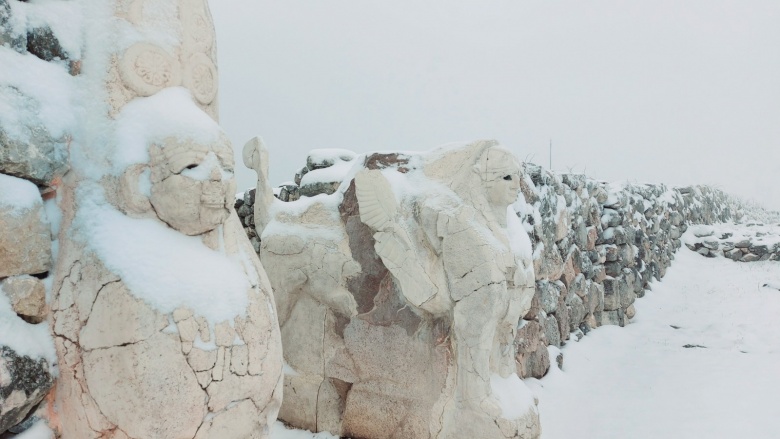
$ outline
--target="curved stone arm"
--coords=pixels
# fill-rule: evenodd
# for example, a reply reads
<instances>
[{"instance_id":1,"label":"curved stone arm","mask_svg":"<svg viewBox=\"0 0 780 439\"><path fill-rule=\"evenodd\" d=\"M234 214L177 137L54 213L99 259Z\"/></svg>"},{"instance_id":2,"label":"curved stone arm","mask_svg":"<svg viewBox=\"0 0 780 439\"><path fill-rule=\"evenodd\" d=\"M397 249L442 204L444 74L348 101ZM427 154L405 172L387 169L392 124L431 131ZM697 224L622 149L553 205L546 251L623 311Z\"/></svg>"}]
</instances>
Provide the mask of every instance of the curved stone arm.
<instances>
[{"instance_id":1,"label":"curved stone arm","mask_svg":"<svg viewBox=\"0 0 780 439\"><path fill-rule=\"evenodd\" d=\"M274 196L269 179L269 155L268 150L260 137L254 137L245 144L242 153L244 165L251 169L255 170L257 174L257 185L255 197L254 214L255 225L258 235L261 235L264 229L270 221L269 211L270 207L274 200Z\"/></svg>"}]
</instances>

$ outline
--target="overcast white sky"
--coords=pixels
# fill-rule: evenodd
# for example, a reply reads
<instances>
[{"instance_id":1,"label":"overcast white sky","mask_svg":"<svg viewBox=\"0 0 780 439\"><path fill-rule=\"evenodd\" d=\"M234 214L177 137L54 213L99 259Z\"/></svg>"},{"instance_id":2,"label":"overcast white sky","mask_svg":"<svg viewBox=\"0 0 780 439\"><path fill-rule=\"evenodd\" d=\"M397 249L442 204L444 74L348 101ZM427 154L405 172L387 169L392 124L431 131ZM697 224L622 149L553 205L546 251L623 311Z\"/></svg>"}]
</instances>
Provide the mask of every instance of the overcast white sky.
<instances>
[{"instance_id":1,"label":"overcast white sky","mask_svg":"<svg viewBox=\"0 0 780 439\"><path fill-rule=\"evenodd\" d=\"M575 170L601 179L678 184L707 183L780 210L780 0L661 0L470 0L327 0L211 0L219 48L221 122L237 148L239 188L254 186L256 176L240 164L243 144L255 134L263 137L271 152L271 180L275 184L291 180L310 149L339 147L361 152L376 150L426 150L451 141L496 138L523 158L547 166L549 140L553 142L553 170Z\"/></svg>"}]
</instances>

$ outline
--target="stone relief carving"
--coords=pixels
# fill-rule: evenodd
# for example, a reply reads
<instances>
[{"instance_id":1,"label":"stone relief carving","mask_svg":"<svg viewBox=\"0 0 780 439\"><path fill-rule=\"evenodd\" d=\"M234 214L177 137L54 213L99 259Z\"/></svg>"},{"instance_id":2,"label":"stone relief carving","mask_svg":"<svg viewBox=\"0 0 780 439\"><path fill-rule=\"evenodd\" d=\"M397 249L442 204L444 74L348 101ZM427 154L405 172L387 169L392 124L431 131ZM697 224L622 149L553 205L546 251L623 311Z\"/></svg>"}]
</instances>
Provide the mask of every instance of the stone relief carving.
<instances>
[{"instance_id":1,"label":"stone relief carving","mask_svg":"<svg viewBox=\"0 0 780 439\"><path fill-rule=\"evenodd\" d=\"M140 96L150 96L167 87L181 85L181 67L179 61L160 47L146 43L138 43L127 49L120 62L120 73L126 85Z\"/></svg>"},{"instance_id":2,"label":"stone relief carving","mask_svg":"<svg viewBox=\"0 0 780 439\"><path fill-rule=\"evenodd\" d=\"M172 132L139 138L144 158L122 166L118 149L106 155L106 169L77 166L63 179L60 204L64 209L53 290L52 323L60 370L51 423L63 439L106 438L267 438L280 406L283 382L280 329L270 282L243 230L233 207L235 189L233 148L225 135L215 124L205 136L203 128ZM136 99L182 83L180 60L153 43L144 41L130 47L119 62L119 74L134 94L117 93L116 75L102 78L117 107L108 117L120 115L127 101L150 102ZM185 75L194 98L175 102L179 105L193 105L216 99L216 69L207 54L194 54L207 69L204 77ZM76 153L89 156L105 149L105 145L83 144ZM128 15L144 21L143 2L133 3ZM89 53L84 62L101 62L94 56L117 57L115 53ZM151 100L173 99L173 95L160 93ZM157 241L143 242L152 233ZM214 82L207 86L201 79L210 78ZM206 17L205 3L198 2ZM109 240L119 248L106 246ZM115 238L99 239L104 234Z\"/></svg>"},{"instance_id":3,"label":"stone relief carving","mask_svg":"<svg viewBox=\"0 0 780 439\"><path fill-rule=\"evenodd\" d=\"M216 98L218 91L218 72L216 65L215 33L211 16L204 0L173 0L166 7L152 6L145 0L137 0L127 4L119 2L117 15L125 17L135 30L145 34L162 26L165 32L180 42L172 47L156 45L144 40L127 48L113 66L118 72L107 79L113 116L117 115L120 108L136 96L150 96L165 88L182 85L190 90L201 108L216 120L218 116Z\"/></svg>"},{"instance_id":4,"label":"stone relief carving","mask_svg":"<svg viewBox=\"0 0 780 439\"><path fill-rule=\"evenodd\" d=\"M209 54L214 46L215 35L211 17L208 11L204 6L203 2L199 0L185 0L182 5L181 10L181 15L185 38L184 44L190 52L199 52Z\"/></svg>"},{"instance_id":5,"label":"stone relief carving","mask_svg":"<svg viewBox=\"0 0 780 439\"><path fill-rule=\"evenodd\" d=\"M491 376L496 375L505 378L516 372L514 362L514 341L519 319L529 310L534 291L534 280L531 260L518 260L506 231L508 207L518 198L520 167L513 155L493 142L478 142L465 148L464 163L455 163L447 154L425 167L426 175L450 187L455 195L432 194L418 201L419 225L434 252L427 255L441 261L447 281L442 290L449 288L449 296L433 300L439 293L425 267L432 266L414 248L408 232L398 220L396 210L387 205L396 200L380 170L363 171L355 179L361 221L374 231L375 250L400 285L400 289L408 302L434 314L451 313L453 345L457 365L454 398L446 405L441 437L462 437L466 431L487 437L524 437L537 421L526 414L524 419L508 419L502 415L502 409L491 388ZM458 173L448 171L454 166Z\"/></svg>"},{"instance_id":6,"label":"stone relief carving","mask_svg":"<svg viewBox=\"0 0 780 439\"><path fill-rule=\"evenodd\" d=\"M227 260L240 261L247 284L248 308L232 320L210 321L184 304L172 311L161 310L138 297L125 280L106 266L116 267L116 262L76 240L65 240L58 268L60 275L55 283L54 331L61 358L58 397L61 413L63 438L98 437L108 431L119 431L130 437L203 438L236 437L266 437L281 403L281 344L271 287L230 206L235 185L232 176L232 151L226 143L209 145L169 140L162 146L150 145L150 163L128 168L119 184L104 186L107 192L116 189L115 206L133 216L150 217L185 235L192 235ZM145 194L137 182L148 168L151 180L150 193ZM149 249L148 257L155 259L155 249Z\"/></svg>"},{"instance_id":7,"label":"stone relief carving","mask_svg":"<svg viewBox=\"0 0 780 439\"><path fill-rule=\"evenodd\" d=\"M266 223L254 219L262 239L261 260L272 269L271 277L278 297L286 362L296 371L285 379L286 398L279 417L295 426L357 437L418 438L527 438L539 435L538 416L531 395L516 375L514 340L520 318L529 310L535 289L531 258L516 249L506 221L518 219L508 207L518 196L520 167L511 153L492 142L481 142L413 157L397 155L376 154L363 158L362 169L343 182L335 194L286 203L272 202L277 215ZM317 268L340 283L313 282L311 274L289 269L289 261L321 260L317 238L296 238L304 227L310 231L317 227L334 232L333 242L338 242L346 264L356 262L362 269L356 273L342 271L338 264L317 264ZM250 142L244 151L246 165L260 171L255 210L265 210L271 193L262 166L268 155ZM495 390L507 386L528 398L511 411ZM345 297L345 291L354 300L357 312L347 313L339 305L320 297ZM293 303L309 311L296 318L282 303ZM287 216L284 211L305 212ZM333 221L337 209L340 221Z\"/></svg>"},{"instance_id":8,"label":"stone relief carving","mask_svg":"<svg viewBox=\"0 0 780 439\"><path fill-rule=\"evenodd\" d=\"M216 67L210 58L201 53L195 53L188 60L184 74L184 85L192 91L194 97L202 104L209 104L216 98L218 87L218 80Z\"/></svg>"},{"instance_id":9,"label":"stone relief carving","mask_svg":"<svg viewBox=\"0 0 780 439\"><path fill-rule=\"evenodd\" d=\"M262 237L261 259L267 267L273 289L286 292L278 296L277 305L282 336L294 348L286 351L285 361L294 371L285 375L285 396L281 410L282 416L308 428L341 431L341 409L338 403L338 385L327 378L334 376L330 366L345 357L345 348L338 327L357 314L357 303L346 287L346 281L360 272L360 265L352 258L347 235L338 217L324 204L316 202L299 210L286 210L280 200L275 202L267 178L268 153L261 141L256 138L246 144L243 152L245 164L259 172L255 207L258 232ZM274 216L262 213L271 211Z\"/></svg>"}]
</instances>

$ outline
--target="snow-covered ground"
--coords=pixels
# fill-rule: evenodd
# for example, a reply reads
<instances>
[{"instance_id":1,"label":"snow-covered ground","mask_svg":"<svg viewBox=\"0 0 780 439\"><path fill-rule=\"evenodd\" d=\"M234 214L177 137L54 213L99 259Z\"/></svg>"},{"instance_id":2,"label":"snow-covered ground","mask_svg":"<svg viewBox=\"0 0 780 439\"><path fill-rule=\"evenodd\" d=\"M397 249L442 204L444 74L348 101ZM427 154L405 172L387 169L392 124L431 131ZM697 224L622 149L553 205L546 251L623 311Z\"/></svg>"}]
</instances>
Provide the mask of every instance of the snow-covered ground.
<instances>
[{"instance_id":1,"label":"snow-covered ground","mask_svg":"<svg viewBox=\"0 0 780 439\"><path fill-rule=\"evenodd\" d=\"M780 438L780 291L762 285L780 285L780 262L736 263L722 258L708 259L682 247L663 281L653 284L653 289L635 303L637 315L626 328L603 327L591 332L579 342L571 341L563 348L564 362L562 371L553 366L549 375L541 380L525 380L538 396L543 431L542 439L675 438Z\"/></svg>"}]
</instances>

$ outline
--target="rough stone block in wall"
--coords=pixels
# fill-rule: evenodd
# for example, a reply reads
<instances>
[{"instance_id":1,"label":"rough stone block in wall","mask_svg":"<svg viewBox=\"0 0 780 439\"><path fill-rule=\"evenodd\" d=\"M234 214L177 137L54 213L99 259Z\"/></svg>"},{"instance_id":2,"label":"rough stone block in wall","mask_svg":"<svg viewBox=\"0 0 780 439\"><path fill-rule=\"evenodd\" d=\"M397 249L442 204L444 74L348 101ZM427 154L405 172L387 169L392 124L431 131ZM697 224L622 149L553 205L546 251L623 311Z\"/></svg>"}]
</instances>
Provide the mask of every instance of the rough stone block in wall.
<instances>
[{"instance_id":1,"label":"rough stone block in wall","mask_svg":"<svg viewBox=\"0 0 780 439\"><path fill-rule=\"evenodd\" d=\"M54 139L43 126L37 125L26 127L26 135L22 137L13 137L0 125L0 173L10 175L29 180L41 186L48 186L57 178L63 175L67 168L66 161L64 155L66 148L64 139ZM5 100L7 94L18 94L18 92L0 89L0 99Z\"/></svg>"},{"instance_id":2,"label":"rough stone block in wall","mask_svg":"<svg viewBox=\"0 0 780 439\"><path fill-rule=\"evenodd\" d=\"M29 323L41 323L45 318L46 314L45 287L42 281L35 277L27 275L13 276L0 281L0 294L5 294L8 298L15 313Z\"/></svg>"},{"instance_id":3,"label":"rough stone block in wall","mask_svg":"<svg viewBox=\"0 0 780 439\"><path fill-rule=\"evenodd\" d=\"M44 397L54 384L54 373L50 364L45 359L34 359L27 356L18 355L14 350L6 346L0 346L0 435L11 427L23 421L25 417Z\"/></svg>"},{"instance_id":4,"label":"rough stone block in wall","mask_svg":"<svg viewBox=\"0 0 780 439\"><path fill-rule=\"evenodd\" d=\"M51 246L50 227L44 215L42 203L39 201L28 207L17 207L0 205L0 278L25 274L40 274L49 271L51 264Z\"/></svg>"}]
</instances>

